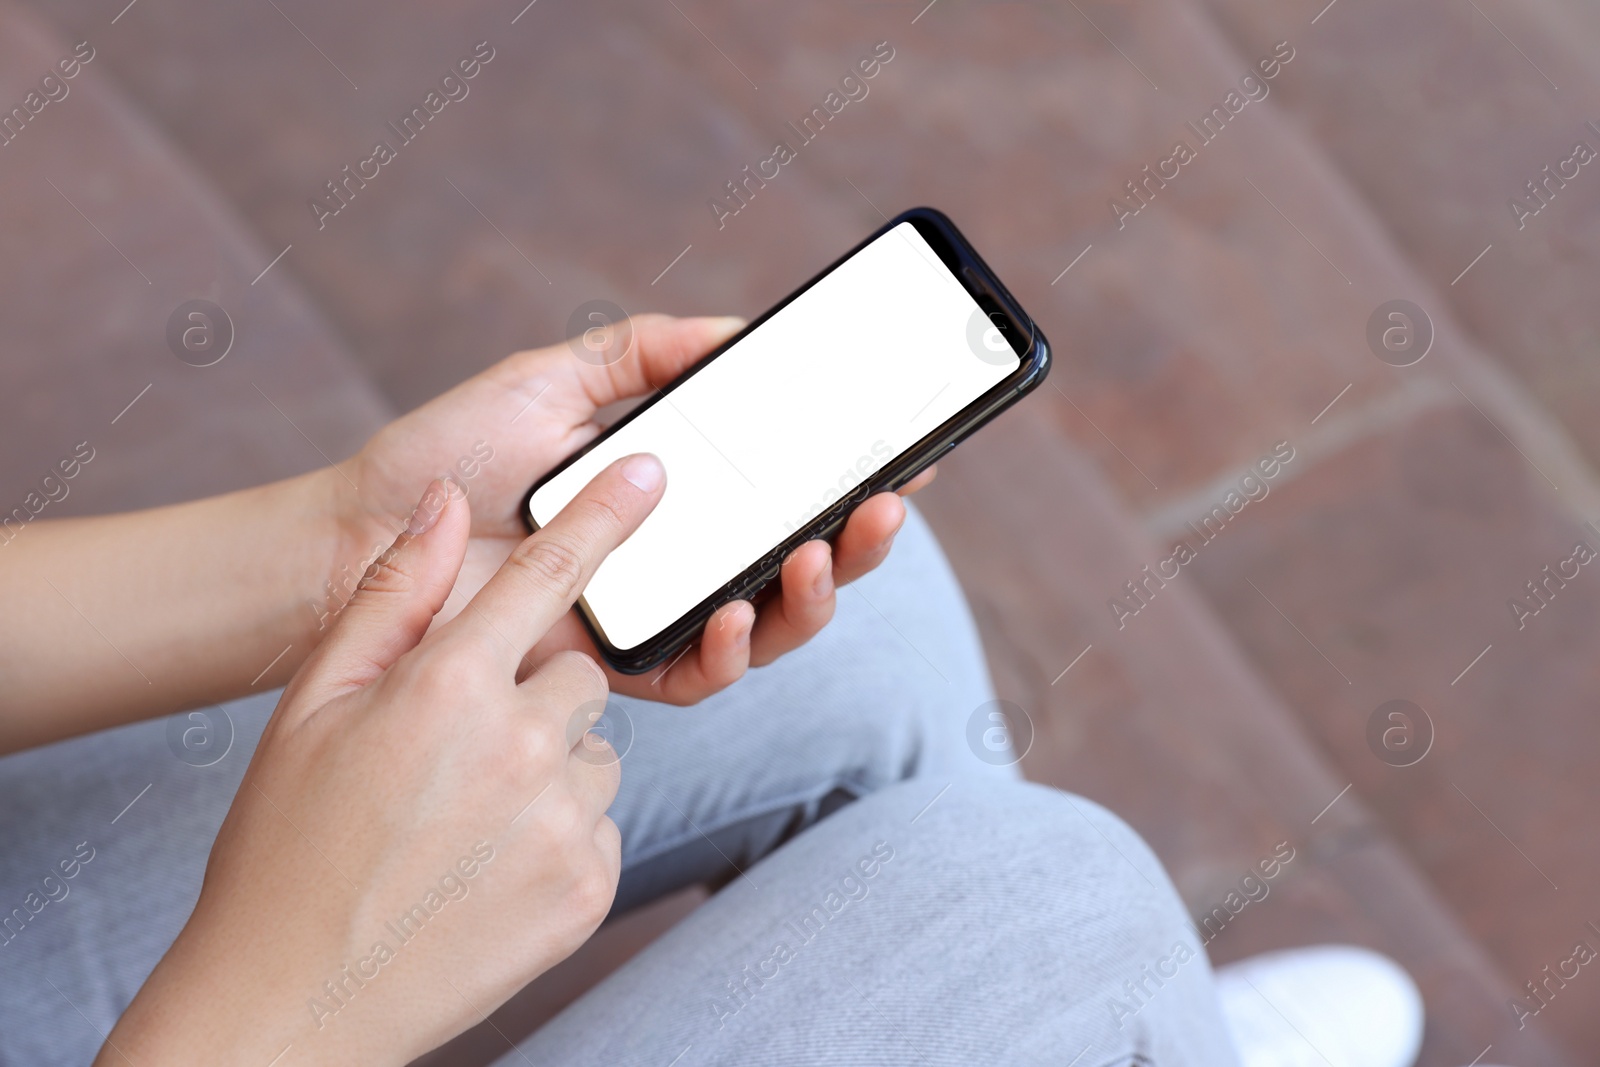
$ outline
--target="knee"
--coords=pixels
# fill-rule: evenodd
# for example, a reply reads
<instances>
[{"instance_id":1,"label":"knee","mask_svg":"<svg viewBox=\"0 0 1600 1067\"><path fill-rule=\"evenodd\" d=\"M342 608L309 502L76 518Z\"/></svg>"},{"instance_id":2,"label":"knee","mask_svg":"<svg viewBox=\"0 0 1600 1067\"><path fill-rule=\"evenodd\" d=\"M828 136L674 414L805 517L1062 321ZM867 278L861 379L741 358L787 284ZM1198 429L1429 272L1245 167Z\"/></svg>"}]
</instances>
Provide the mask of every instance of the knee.
<instances>
[{"instance_id":1,"label":"knee","mask_svg":"<svg viewBox=\"0 0 1600 1067\"><path fill-rule=\"evenodd\" d=\"M955 781L941 795L942 781L918 778L858 801L846 815L880 827L878 832L897 854L903 878L918 867L915 878L927 887L925 906L935 912L960 911L965 918L1005 929L1008 938L1024 941L1104 979L1118 981L1144 963L1170 970L1202 953L1187 912L1155 854L1131 827L1093 801L1028 782Z\"/></svg>"}]
</instances>

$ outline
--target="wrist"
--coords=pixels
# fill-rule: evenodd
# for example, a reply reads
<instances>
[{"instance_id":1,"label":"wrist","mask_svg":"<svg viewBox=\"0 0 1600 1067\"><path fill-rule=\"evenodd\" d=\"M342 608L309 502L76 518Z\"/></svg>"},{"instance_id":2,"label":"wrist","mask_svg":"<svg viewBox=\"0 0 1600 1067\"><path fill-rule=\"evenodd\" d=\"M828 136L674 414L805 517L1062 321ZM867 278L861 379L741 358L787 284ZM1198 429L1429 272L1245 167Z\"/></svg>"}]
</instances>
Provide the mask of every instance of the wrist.
<instances>
[{"instance_id":1,"label":"wrist","mask_svg":"<svg viewBox=\"0 0 1600 1067\"><path fill-rule=\"evenodd\" d=\"M366 570L394 541L406 525L408 516L391 514L364 491L363 464L360 454L340 464L320 469L306 476L310 481L309 489L318 501L313 510L322 517L324 550L316 556L315 590L303 609L310 628L310 646L320 642L356 591Z\"/></svg>"},{"instance_id":2,"label":"wrist","mask_svg":"<svg viewBox=\"0 0 1600 1067\"><path fill-rule=\"evenodd\" d=\"M112 1030L93 1067L121 1067L128 1063L188 1063L265 1065L280 1062L310 1067L358 1062L375 1067L400 1067L414 1058L393 1045L393 1037L406 1032L403 1026L371 1025L370 1020L342 1019L344 1027L320 1026L307 1004L320 992L310 977L318 970L290 939L267 945L255 933L209 929L202 916L205 899Z\"/></svg>"},{"instance_id":3,"label":"wrist","mask_svg":"<svg viewBox=\"0 0 1600 1067\"><path fill-rule=\"evenodd\" d=\"M232 974L196 946L191 920L113 1028L95 1061L95 1067L113 1067L126 1063L203 1063L226 1064L271 1061L286 1045L295 1044L294 1022L281 1009L288 1002L282 991L274 991L255 966L234 966ZM315 1062L298 1056L295 1063Z\"/></svg>"},{"instance_id":4,"label":"wrist","mask_svg":"<svg viewBox=\"0 0 1600 1067\"><path fill-rule=\"evenodd\" d=\"M262 497L248 509L257 515L275 516L251 531L261 539L251 550L270 554L272 561L256 570L263 605L272 605L258 620L261 664L267 668L249 684L252 691L284 685L330 630L343 607L353 595L368 564L394 539L382 517L363 505L355 459L253 490Z\"/></svg>"}]
</instances>

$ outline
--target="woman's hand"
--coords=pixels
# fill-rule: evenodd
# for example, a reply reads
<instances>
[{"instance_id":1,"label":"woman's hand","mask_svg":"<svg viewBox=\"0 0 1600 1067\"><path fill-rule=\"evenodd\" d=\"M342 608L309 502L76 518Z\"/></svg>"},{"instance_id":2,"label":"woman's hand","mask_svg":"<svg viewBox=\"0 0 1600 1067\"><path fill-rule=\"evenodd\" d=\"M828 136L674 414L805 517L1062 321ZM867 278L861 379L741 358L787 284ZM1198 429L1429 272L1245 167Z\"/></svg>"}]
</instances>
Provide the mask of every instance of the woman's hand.
<instances>
[{"instance_id":1,"label":"woman's hand","mask_svg":"<svg viewBox=\"0 0 1600 1067\"><path fill-rule=\"evenodd\" d=\"M610 405L644 396L665 384L744 325L741 320L642 315L608 332L598 354L582 360L568 343L516 354L380 430L343 471L345 557L365 561L390 542L412 503L432 478L451 477L466 489L472 504L471 540L456 591L440 614L449 619L500 565L526 533L518 511L528 486L602 431L597 415ZM880 493L858 506L833 545L815 540L794 551L781 570L781 593L757 612L746 600L727 604L710 620L700 641L664 671L635 677L607 671L613 688L622 693L677 704L693 704L738 679L748 667L764 665L811 639L833 616L836 587L869 572L884 559L906 512L896 493ZM587 631L575 612L558 621L539 644L538 656L564 648L596 653ZM914 492L933 478L931 469L901 491ZM347 584L352 587L361 567L349 569Z\"/></svg>"},{"instance_id":2,"label":"woman's hand","mask_svg":"<svg viewBox=\"0 0 1600 1067\"><path fill-rule=\"evenodd\" d=\"M471 530L496 522L474 517L456 487L435 481L411 520L287 689L265 732L211 855L200 900L186 927L112 1033L98 1063L270 1063L292 1045L287 1063L402 1064L464 1030L585 941L609 910L620 870L618 830L605 814L619 784L615 754L586 730L607 697L606 677L591 658L569 650L534 658L533 672L519 683L528 654L561 622L602 559L632 532L661 498L665 474L654 456L632 456L607 468L544 530L515 544L504 564L448 624L433 625L458 576Z\"/></svg>"},{"instance_id":3,"label":"woman's hand","mask_svg":"<svg viewBox=\"0 0 1600 1067\"><path fill-rule=\"evenodd\" d=\"M449 619L483 585L523 538L518 508L529 485L599 433L603 408L651 393L727 337L738 321L649 315L631 320L632 334L591 363L566 345L515 355L388 426L347 462L253 489L133 513L33 522L22 535L8 530L0 557L0 599L31 606L0 621L0 672L8 687L0 721L0 754L181 709L205 706L286 683L326 635L366 569L404 527L412 504L435 478L448 477L467 491L473 508L466 563L441 616ZM784 563L777 595L757 613L747 601L723 606L698 643L657 676L609 676L619 692L673 703L692 704L808 640L832 617L835 587L870 570L884 558L905 511L895 494L882 493L862 503L831 546L819 541L803 545ZM580 619L572 613L554 623L535 652L542 656L563 648L595 652Z\"/></svg>"}]
</instances>

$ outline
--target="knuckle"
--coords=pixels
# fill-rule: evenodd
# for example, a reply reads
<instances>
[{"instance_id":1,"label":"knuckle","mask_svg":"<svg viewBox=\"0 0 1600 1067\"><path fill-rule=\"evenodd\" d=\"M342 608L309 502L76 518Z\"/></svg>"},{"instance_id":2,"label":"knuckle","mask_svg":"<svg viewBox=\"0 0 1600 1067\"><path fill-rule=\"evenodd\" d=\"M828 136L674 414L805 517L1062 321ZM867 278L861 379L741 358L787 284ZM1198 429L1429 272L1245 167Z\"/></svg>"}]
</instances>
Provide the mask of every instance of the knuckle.
<instances>
[{"instance_id":1,"label":"knuckle","mask_svg":"<svg viewBox=\"0 0 1600 1067\"><path fill-rule=\"evenodd\" d=\"M582 766L574 768L583 778L586 790L604 794L608 805L615 796L619 784L621 756L607 739L593 729L586 717L576 717L573 725L574 745L571 756Z\"/></svg>"},{"instance_id":2,"label":"knuckle","mask_svg":"<svg viewBox=\"0 0 1600 1067\"><path fill-rule=\"evenodd\" d=\"M584 571L583 558L575 548L559 537L540 534L527 539L513 554L508 562L529 574L536 582L563 597L575 595L581 583Z\"/></svg>"},{"instance_id":3,"label":"knuckle","mask_svg":"<svg viewBox=\"0 0 1600 1067\"><path fill-rule=\"evenodd\" d=\"M581 651L568 649L552 654L543 664L543 668L552 680L572 687L581 698L590 699L609 695L609 684L606 674L593 657Z\"/></svg>"},{"instance_id":4,"label":"knuckle","mask_svg":"<svg viewBox=\"0 0 1600 1067\"><path fill-rule=\"evenodd\" d=\"M581 804L566 790L552 790L541 820L549 836L567 850L582 837L583 813Z\"/></svg>"},{"instance_id":5,"label":"knuckle","mask_svg":"<svg viewBox=\"0 0 1600 1067\"><path fill-rule=\"evenodd\" d=\"M625 528L629 517L629 510L617 493L608 490L582 496L578 502L579 512L586 527L612 536Z\"/></svg>"},{"instance_id":6,"label":"knuckle","mask_svg":"<svg viewBox=\"0 0 1600 1067\"><path fill-rule=\"evenodd\" d=\"M597 733L593 733L583 740L584 750L583 760L607 784L618 774L614 769L621 759L610 741Z\"/></svg>"},{"instance_id":7,"label":"knuckle","mask_svg":"<svg viewBox=\"0 0 1600 1067\"><path fill-rule=\"evenodd\" d=\"M595 829L595 842L598 853L604 860L613 880L619 876L621 865L621 831L610 815L602 815Z\"/></svg>"},{"instance_id":8,"label":"knuckle","mask_svg":"<svg viewBox=\"0 0 1600 1067\"><path fill-rule=\"evenodd\" d=\"M620 790L621 778L620 758L608 742L604 742L607 756L605 761L597 765L596 770L603 780L603 795L608 809Z\"/></svg>"},{"instance_id":9,"label":"knuckle","mask_svg":"<svg viewBox=\"0 0 1600 1067\"><path fill-rule=\"evenodd\" d=\"M561 737L549 728L540 726L522 729L520 743L512 747L525 772L529 768L538 768L548 774L551 768L558 767L564 757L566 749Z\"/></svg>"},{"instance_id":10,"label":"knuckle","mask_svg":"<svg viewBox=\"0 0 1600 1067\"><path fill-rule=\"evenodd\" d=\"M529 772L529 765L516 744L499 743L499 738L492 738L482 749L478 768L486 780L518 796L538 794L539 790L532 787L538 776Z\"/></svg>"},{"instance_id":11,"label":"knuckle","mask_svg":"<svg viewBox=\"0 0 1600 1067\"><path fill-rule=\"evenodd\" d=\"M405 661L408 687L414 686L423 703L429 705L439 703L455 706L463 703L463 699L479 689L484 673L480 665L465 649L450 649L434 655L420 655Z\"/></svg>"},{"instance_id":12,"label":"knuckle","mask_svg":"<svg viewBox=\"0 0 1600 1067\"><path fill-rule=\"evenodd\" d=\"M407 592L414 587L415 579L406 566L397 544L386 549L370 561L361 576L357 586L357 597Z\"/></svg>"},{"instance_id":13,"label":"knuckle","mask_svg":"<svg viewBox=\"0 0 1600 1067\"><path fill-rule=\"evenodd\" d=\"M613 902L616 888L609 871L592 845L586 845L591 856L576 870L570 892L570 907L588 923L597 924L605 918Z\"/></svg>"}]
</instances>

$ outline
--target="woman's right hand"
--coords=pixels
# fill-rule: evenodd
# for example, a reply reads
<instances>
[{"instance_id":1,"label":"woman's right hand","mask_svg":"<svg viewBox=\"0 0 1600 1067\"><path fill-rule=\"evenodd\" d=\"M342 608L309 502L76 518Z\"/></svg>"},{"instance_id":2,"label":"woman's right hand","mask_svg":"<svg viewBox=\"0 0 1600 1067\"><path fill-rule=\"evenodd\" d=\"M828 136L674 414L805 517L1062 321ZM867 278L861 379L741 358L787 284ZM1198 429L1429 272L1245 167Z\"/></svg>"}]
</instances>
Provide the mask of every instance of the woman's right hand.
<instances>
[{"instance_id":1,"label":"woman's right hand","mask_svg":"<svg viewBox=\"0 0 1600 1067\"><path fill-rule=\"evenodd\" d=\"M378 564L285 693L268 726L211 855L199 903L185 928L111 1034L98 1063L403 1064L472 1025L587 939L609 910L619 874L619 831L606 815L620 776L614 753L587 730L605 704L606 675L588 655L564 651L530 666L526 654L570 608L602 559L636 528L661 498L666 474L653 456L632 456L603 471L555 520L525 541L454 620L427 634L460 569L471 523L467 503L455 490L434 482L407 530Z\"/></svg>"}]
</instances>

